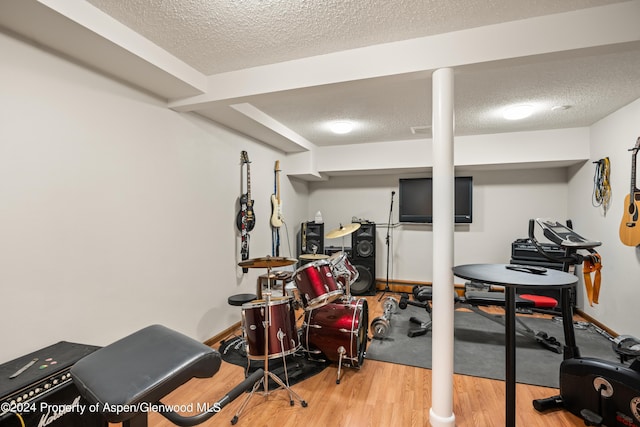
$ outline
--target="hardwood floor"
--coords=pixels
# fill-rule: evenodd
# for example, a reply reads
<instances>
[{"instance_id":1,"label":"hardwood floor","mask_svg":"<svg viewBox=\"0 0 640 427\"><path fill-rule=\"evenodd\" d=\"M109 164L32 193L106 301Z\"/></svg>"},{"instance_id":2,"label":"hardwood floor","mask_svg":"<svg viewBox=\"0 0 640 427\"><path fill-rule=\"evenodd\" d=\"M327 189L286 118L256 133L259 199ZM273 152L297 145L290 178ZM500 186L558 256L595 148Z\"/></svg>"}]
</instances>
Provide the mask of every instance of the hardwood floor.
<instances>
[{"instance_id":1,"label":"hardwood floor","mask_svg":"<svg viewBox=\"0 0 640 427\"><path fill-rule=\"evenodd\" d=\"M241 415L236 425L256 427L265 426L345 427L384 426L428 426L432 395L431 384L431 370L365 359L360 369L344 369L341 383L336 385L337 364L333 364L317 375L291 387L309 404L303 408L297 400L294 406L290 406L288 394L285 390L278 390L266 396L259 394L254 395ZM458 427L480 427L505 426L504 391L504 382L454 374L453 387L453 410ZM245 378L243 368L223 362L222 367L214 377L207 379L193 379L162 400L166 404L204 404L216 402ZM583 421L564 410L541 414L535 411L531 403L533 399L547 397L557 394L557 389L517 384L517 425L531 427L554 426L559 427L584 426ZM221 426L228 425L246 396L241 395L202 426ZM369 304L369 320L381 314L381 306L376 297L367 297ZM173 425L158 414L150 413L149 426L168 427Z\"/></svg>"}]
</instances>

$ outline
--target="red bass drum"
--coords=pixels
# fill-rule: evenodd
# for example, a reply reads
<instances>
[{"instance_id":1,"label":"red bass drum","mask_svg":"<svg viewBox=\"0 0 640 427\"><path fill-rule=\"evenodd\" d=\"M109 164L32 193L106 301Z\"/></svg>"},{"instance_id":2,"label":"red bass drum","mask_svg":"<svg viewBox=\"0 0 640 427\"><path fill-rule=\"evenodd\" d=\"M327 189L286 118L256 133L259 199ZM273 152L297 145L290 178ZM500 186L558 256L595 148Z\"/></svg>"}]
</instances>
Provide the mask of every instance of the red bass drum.
<instances>
[{"instance_id":1,"label":"red bass drum","mask_svg":"<svg viewBox=\"0 0 640 427\"><path fill-rule=\"evenodd\" d=\"M368 307L366 299L362 298L349 302L331 303L305 313L305 320L303 326L303 346L308 352L311 359L327 359L331 361L338 362L342 353L342 363L346 366L360 368L364 360L367 342L368 328Z\"/></svg>"}]
</instances>

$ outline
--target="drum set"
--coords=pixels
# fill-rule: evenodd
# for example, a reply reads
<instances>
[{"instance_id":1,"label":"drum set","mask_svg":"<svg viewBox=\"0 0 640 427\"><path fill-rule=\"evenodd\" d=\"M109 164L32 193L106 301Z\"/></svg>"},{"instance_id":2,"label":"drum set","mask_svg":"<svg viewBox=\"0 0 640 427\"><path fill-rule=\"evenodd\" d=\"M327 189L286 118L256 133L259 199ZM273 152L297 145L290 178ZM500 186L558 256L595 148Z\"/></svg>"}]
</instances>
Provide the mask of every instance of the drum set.
<instances>
[{"instance_id":1,"label":"drum set","mask_svg":"<svg viewBox=\"0 0 640 427\"><path fill-rule=\"evenodd\" d=\"M267 268L267 290L262 292L264 299L256 300L242 304L242 326L248 360L265 360L265 390L267 376L275 377L268 370L268 361L281 357L285 366L284 372L287 377L286 356L303 351L310 360L338 362L338 370L336 384L340 383L343 366L359 368L363 365L368 338L368 309L366 299L351 297L350 287L358 278L358 270L352 266L344 250L330 256L316 255L306 264L297 269L292 276L295 283L292 291L281 297L271 297L271 268L293 265L299 261L292 258L270 257L258 258L238 263L242 268ZM353 224L330 232L326 238L340 237L355 231L360 224ZM297 327L295 307L305 310L301 328ZM288 390L288 377L283 381L273 380Z\"/></svg>"}]
</instances>

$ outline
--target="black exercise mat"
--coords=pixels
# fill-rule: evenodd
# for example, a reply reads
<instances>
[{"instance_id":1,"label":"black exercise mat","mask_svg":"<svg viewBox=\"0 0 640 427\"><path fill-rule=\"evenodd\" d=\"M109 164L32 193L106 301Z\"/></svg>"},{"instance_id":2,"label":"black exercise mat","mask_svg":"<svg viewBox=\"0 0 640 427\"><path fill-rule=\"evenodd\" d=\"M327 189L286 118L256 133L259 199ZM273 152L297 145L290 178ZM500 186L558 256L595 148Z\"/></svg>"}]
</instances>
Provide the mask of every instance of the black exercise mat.
<instances>
[{"instance_id":1,"label":"black exercise mat","mask_svg":"<svg viewBox=\"0 0 640 427\"><path fill-rule=\"evenodd\" d=\"M318 361L310 360L301 352L286 356L286 372L290 386L319 373L332 363L329 361ZM246 369L248 361L245 350L244 341L243 337L236 337L221 342L218 350L221 354L223 361L236 365L241 366ZM285 365L281 357L268 360L269 371L276 375L284 382L285 380ZM264 368L264 360L250 360L249 374L260 368ZM272 390L279 386L271 379L269 382L269 389Z\"/></svg>"},{"instance_id":2,"label":"black exercise mat","mask_svg":"<svg viewBox=\"0 0 640 427\"><path fill-rule=\"evenodd\" d=\"M456 311L454 318L454 373L501 380L505 378L505 339L503 326L472 312ZM368 348L366 357L370 359L431 369L432 332L422 336L411 338L407 336L409 329L414 329L419 326L409 322L411 316L424 320L429 318L425 310L417 307L408 306L406 310L400 310L391 316L391 327L388 335L383 340L373 339ZM559 388L559 367L563 356L546 349L532 340L517 333L516 338L516 380L520 383ZM576 340L582 356L594 357L611 361L618 361L609 340L590 328L582 329L575 328ZM520 317L532 330L543 331L564 344L562 322L549 319Z\"/></svg>"}]
</instances>

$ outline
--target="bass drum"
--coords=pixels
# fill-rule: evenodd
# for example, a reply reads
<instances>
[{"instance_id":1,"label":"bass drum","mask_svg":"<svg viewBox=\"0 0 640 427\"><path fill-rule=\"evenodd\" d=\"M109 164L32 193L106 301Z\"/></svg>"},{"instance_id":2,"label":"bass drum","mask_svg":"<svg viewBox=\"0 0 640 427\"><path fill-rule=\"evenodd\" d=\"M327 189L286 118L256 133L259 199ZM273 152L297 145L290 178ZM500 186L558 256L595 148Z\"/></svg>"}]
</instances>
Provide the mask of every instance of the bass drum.
<instances>
[{"instance_id":1,"label":"bass drum","mask_svg":"<svg viewBox=\"0 0 640 427\"><path fill-rule=\"evenodd\" d=\"M346 366L357 368L361 367L364 360L368 338L368 307L366 299L362 298L349 302L331 303L305 313L305 320L303 324L303 345L312 359L327 359L334 362L338 362L342 353L342 363Z\"/></svg>"}]
</instances>

